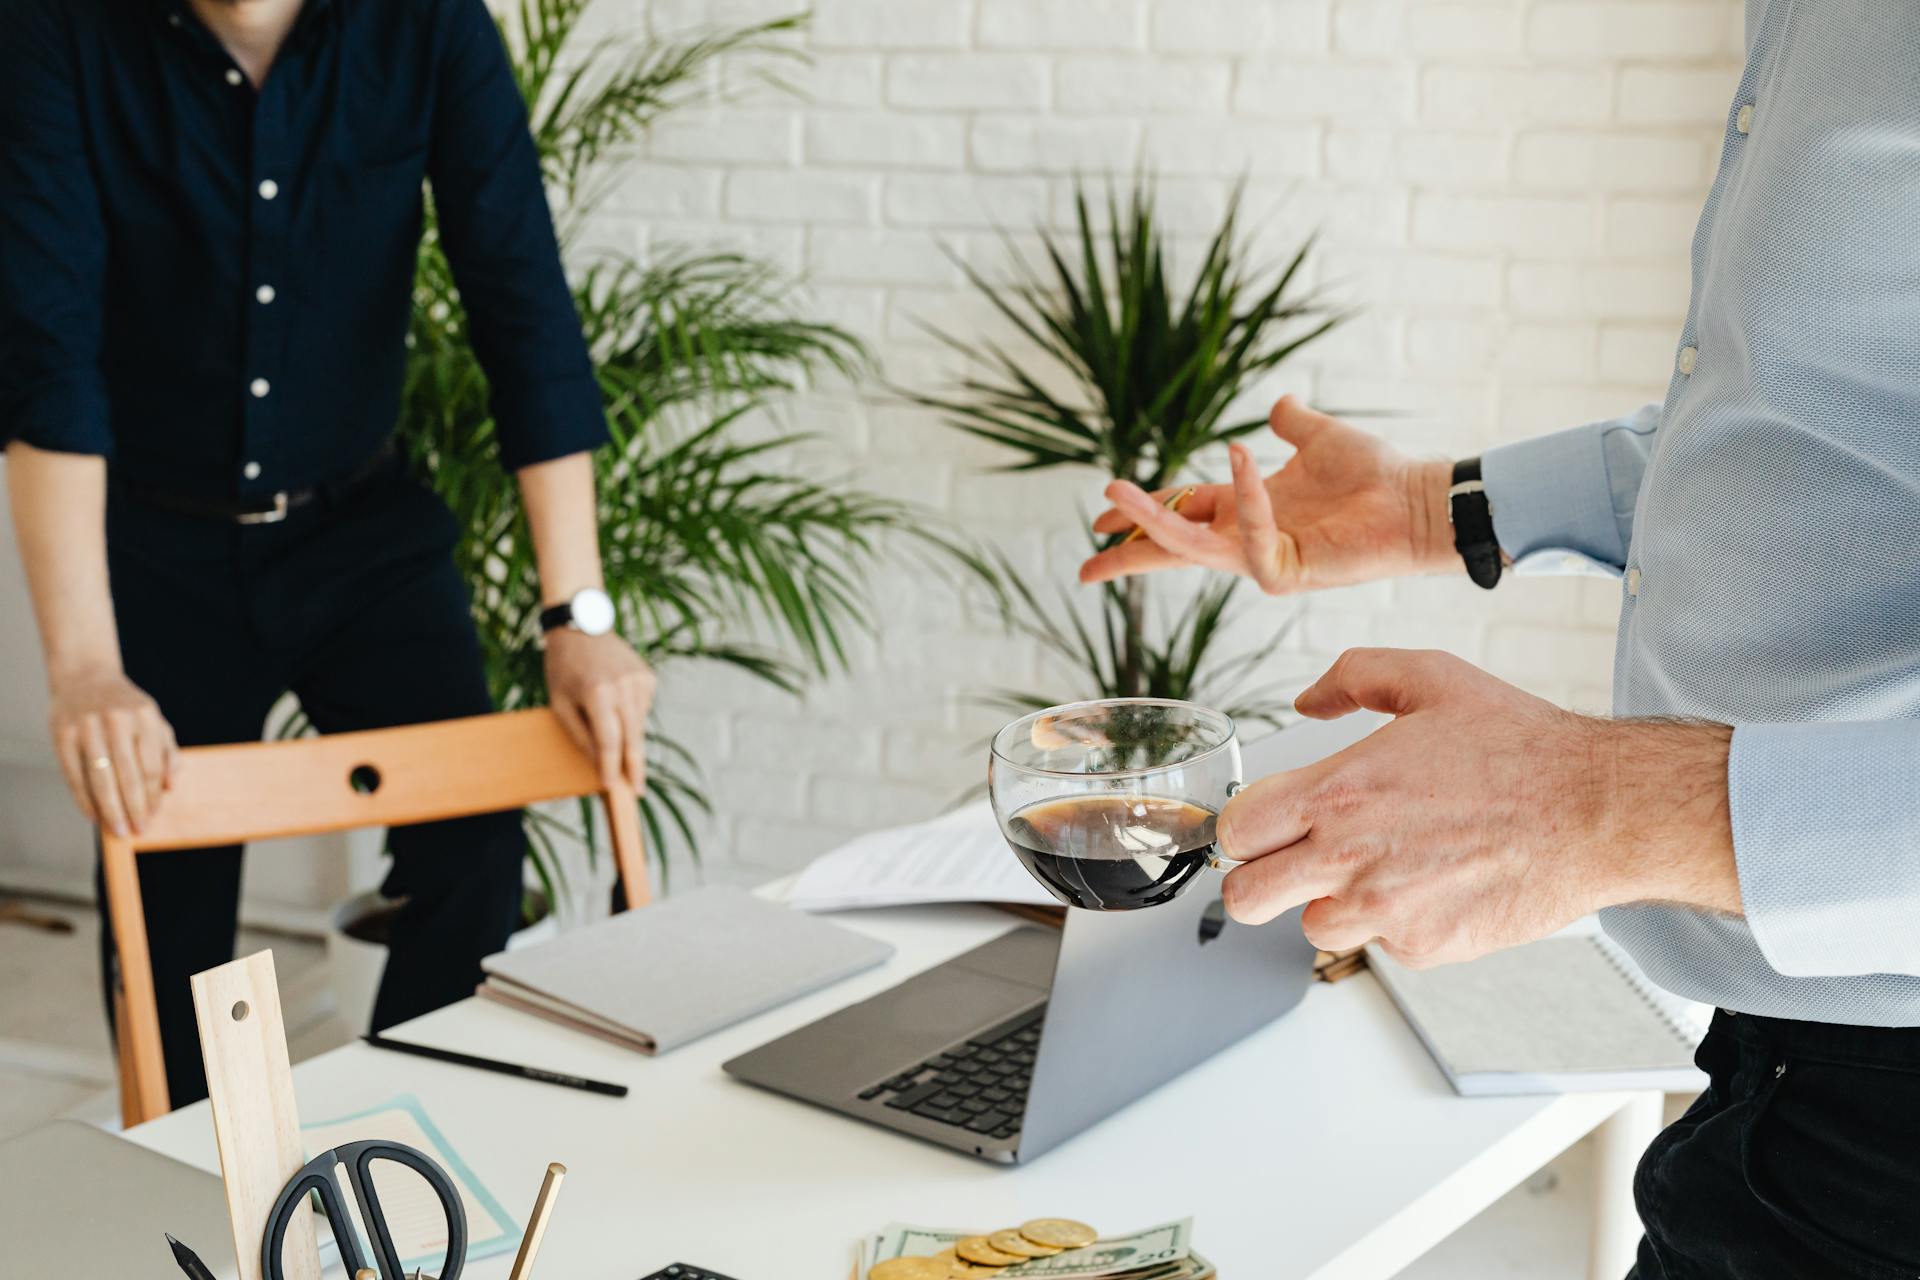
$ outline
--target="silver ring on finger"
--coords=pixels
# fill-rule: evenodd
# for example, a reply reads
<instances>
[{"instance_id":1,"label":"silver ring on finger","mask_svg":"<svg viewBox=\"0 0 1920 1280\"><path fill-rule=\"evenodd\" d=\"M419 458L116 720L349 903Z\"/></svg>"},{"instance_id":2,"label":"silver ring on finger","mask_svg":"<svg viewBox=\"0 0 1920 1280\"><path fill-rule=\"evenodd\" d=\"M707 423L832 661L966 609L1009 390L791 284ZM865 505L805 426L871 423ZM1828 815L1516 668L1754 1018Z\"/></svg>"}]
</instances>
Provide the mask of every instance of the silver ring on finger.
<instances>
[{"instance_id":1,"label":"silver ring on finger","mask_svg":"<svg viewBox=\"0 0 1920 1280\"><path fill-rule=\"evenodd\" d=\"M113 773L113 762L109 756L102 755L94 758L89 763L91 768L99 772Z\"/></svg>"}]
</instances>

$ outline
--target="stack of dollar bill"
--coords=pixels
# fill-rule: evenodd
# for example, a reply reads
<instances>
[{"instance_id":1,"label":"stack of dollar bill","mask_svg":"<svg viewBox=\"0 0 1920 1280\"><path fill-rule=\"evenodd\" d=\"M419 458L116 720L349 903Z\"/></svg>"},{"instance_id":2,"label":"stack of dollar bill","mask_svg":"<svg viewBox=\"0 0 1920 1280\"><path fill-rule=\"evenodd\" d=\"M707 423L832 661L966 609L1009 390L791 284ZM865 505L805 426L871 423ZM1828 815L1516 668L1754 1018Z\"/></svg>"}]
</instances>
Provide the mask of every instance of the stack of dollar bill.
<instances>
[{"instance_id":1,"label":"stack of dollar bill","mask_svg":"<svg viewBox=\"0 0 1920 1280\"><path fill-rule=\"evenodd\" d=\"M965 1277L999 1277L1006 1280L1213 1280L1215 1269L1191 1249L1192 1219L1185 1219L1124 1235L1103 1236L1090 1225L1066 1218L1035 1218L1016 1227L986 1232L892 1224L861 1242L856 1280L958 1280Z\"/></svg>"}]
</instances>

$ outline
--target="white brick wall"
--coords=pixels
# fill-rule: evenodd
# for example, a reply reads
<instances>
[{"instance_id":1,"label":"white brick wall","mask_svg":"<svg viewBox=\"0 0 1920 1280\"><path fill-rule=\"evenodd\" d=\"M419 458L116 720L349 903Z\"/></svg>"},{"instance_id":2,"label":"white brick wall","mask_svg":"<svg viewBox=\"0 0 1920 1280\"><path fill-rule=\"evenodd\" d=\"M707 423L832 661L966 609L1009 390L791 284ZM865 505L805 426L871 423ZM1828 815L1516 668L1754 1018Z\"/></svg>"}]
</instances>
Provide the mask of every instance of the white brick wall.
<instances>
[{"instance_id":1,"label":"white brick wall","mask_svg":"<svg viewBox=\"0 0 1920 1280\"><path fill-rule=\"evenodd\" d=\"M664 126L595 231L601 244L712 240L749 244L809 273L814 309L875 340L890 378L931 387L953 363L914 326L916 316L958 327L993 323L938 245L993 273L1005 263L996 229L1068 224L1072 176L1160 168L1164 221L1189 256L1243 174L1260 246L1276 258L1316 227L1324 234L1315 276L1366 314L1254 396L1261 402L1286 389L1331 406L1397 410L1375 424L1410 450L1447 456L1631 408L1662 393L1687 292L1686 243L1712 167L1741 49L1740 0L815 0L807 67L787 73L807 98L783 97L729 71L727 101ZM662 715L704 755L719 811L705 838L717 872L736 876L789 866L859 828L930 812L981 777L981 743L998 718L967 699L986 684L1042 684L1039 655L958 608L916 567L902 563L878 583L888 624L857 650L858 671L797 704L726 672L677 667L665 674ZM1569 706L1605 707L1615 588L1572 580L1511 582L1490 599L1464 583L1436 580L1365 586L1294 604L1247 600L1249 633L1300 617L1280 676L1297 685L1348 644L1445 646ZM824 389L793 409L798 423L833 438L818 465L852 470L874 488L927 504L1026 563L1069 574L1079 545L1074 512L1098 500L1099 476L987 474L997 454L886 400ZM800 9L774 0L602 0L595 27L676 30Z\"/></svg>"}]
</instances>

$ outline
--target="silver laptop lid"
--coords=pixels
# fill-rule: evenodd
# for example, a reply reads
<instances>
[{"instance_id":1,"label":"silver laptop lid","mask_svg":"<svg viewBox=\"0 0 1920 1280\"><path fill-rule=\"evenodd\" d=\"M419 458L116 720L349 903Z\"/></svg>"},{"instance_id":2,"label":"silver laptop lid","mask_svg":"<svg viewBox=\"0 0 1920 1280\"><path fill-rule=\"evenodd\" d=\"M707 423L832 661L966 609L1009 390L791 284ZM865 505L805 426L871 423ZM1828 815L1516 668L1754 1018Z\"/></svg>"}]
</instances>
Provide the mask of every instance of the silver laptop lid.
<instances>
[{"instance_id":1,"label":"silver laptop lid","mask_svg":"<svg viewBox=\"0 0 1920 1280\"><path fill-rule=\"evenodd\" d=\"M56 1121L0 1145L0 1240L6 1258L0 1270L23 1277L161 1277L179 1275L164 1235L169 1232L193 1249L220 1280L237 1277L225 1199L220 1179L79 1121Z\"/></svg>"},{"instance_id":2,"label":"silver laptop lid","mask_svg":"<svg viewBox=\"0 0 1920 1280\"><path fill-rule=\"evenodd\" d=\"M1161 907L1121 913L1068 911L1017 1151L1019 1161L1030 1160L1268 1023L1296 1005L1310 985L1315 948L1301 934L1298 909L1257 928L1227 920L1220 899L1220 877L1209 872L1183 896ZM1313 763L1346 748L1387 719L1370 713L1331 722L1306 721L1245 746L1243 758L1246 781Z\"/></svg>"}]
</instances>

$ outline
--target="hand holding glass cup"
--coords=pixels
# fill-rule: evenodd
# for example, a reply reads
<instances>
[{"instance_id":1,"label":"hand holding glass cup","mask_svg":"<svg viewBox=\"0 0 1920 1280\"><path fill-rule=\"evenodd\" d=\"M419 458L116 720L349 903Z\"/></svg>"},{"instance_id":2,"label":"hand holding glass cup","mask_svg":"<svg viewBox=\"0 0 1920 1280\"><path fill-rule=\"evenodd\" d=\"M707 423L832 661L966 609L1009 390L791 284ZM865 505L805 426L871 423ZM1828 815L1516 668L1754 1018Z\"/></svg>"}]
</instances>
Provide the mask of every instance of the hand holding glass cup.
<instances>
[{"instance_id":1,"label":"hand holding glass cup","mask_svg":"<svg viewBox=\"0 0 1920 1280\"><path fill-rule=\"evenodd\" d=\"M1217 815L1241 785L1241 760L1232 719L1196 704L1167 699L1122 698L1068 704L1025 715L1002 728L992 740L988 786L997 822L1008 843L1035 879L1068 906L1105 911L1133 910L1173 901L1207 869L1225 872L1232 865L1219 858L1215 832Z\"/></svg>"}]
</instances>

